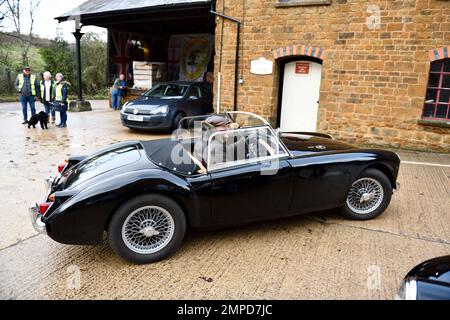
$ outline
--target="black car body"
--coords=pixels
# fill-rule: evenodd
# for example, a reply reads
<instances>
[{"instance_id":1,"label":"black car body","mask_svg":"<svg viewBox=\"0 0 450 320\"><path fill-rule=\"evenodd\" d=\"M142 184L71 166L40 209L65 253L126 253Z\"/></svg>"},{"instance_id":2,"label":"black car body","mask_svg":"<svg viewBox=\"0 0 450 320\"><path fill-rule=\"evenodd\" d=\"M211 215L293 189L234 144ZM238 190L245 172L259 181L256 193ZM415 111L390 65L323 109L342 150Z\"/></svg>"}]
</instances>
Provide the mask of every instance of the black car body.
<instances>
[{"instance_id":1,"label":"black car body","mask_svg":"<svg viewBox=\"0 0 450 320\"><path fill-rule=\"evenodd\" d=\"M210 84L198 82L170 82L166 83L159 83L140 97L125 104L121 111L121 121L124 126L133 129L159 131L175 129L180 120L187 116L193 116L205 114L212 112L213 97Z\"/></svg>"},{"instance_id":2,"label":"black car body","mask_svg":"<svg viewBox=\"0 0 450 320\"><path fill-rule=\"evenodd\" d=\"M419 264L410 271L408 273L403 280L397 295L397 299L404 300L450 300L450 255L428 260Z\"/></svg>"},{"instance_id":3,"label":"black car body","mask_svg":"<svg viewBox=\"0 0 450 320\"><path fill-rule=\"evenodd\" d=\"M301 214L333 208L344 207L344 214L350 218L364 220L373 218L382 213L389 203L393 189L398 188L396 183L400 162L399 157L394 152L371 149L360 149L334 140L327 135L312 133L277 133L265 122L258 126L241 125L239 129L213 133L206 142L209 158L205 161L191 156L195 153L182 154L186 150L193 150L198 146L202 146L201 138L195 137L184 139L165 139L149 141L131 141L110 145L87 157L74 157L70 159L59 177L49 180L48 196L45 200L50 206L41 211L36 205L31 208L33 223L36 229L47 234L56 241L67 244L100 244L104 231L108 231L118 211L132 209L123 207L132 199L139 198L143 206L147 201L152 211L159 207L181 212L182 223L195 228L206 228L240 224ZM212 163L214 138L233 137L234 133L243 136L242 145L245 150L243 161L234 156L231 161ZM154 208L145 198L149 195L157 195L165 200ZM121 255L132 262L148 262L164 258L167 254L148 260ZM139 232L153 235L155 230L142 226ZM227 116L233 121L243 114L236 112ZM181 150L183 162L174 157ZM371 210L365 208L369 202L375 204ZM369 183L374 183L374 191L370 194ZM269 135L269 141L261 140L262 135ZM254 143L249 141L254 138L261 139ZM174 221L169 219L170 224L174 230ZM156 223L154 219L150 219L146 223Z\"/></svg>"}]
</instances>

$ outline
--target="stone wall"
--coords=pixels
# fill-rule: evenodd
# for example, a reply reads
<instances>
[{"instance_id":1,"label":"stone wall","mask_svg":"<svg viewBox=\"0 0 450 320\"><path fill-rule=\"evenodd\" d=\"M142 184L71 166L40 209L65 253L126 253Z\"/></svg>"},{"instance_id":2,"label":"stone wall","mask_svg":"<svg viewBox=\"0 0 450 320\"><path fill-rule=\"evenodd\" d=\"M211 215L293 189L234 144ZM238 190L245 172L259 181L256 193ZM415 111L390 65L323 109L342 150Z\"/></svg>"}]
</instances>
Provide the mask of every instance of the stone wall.
<instances>
[{"instance_id":1,"label":"stone wall","mask_svg":"<svg viewBox=\"0 0 450 320\"><path fill-rule=\"evenodd\" d=\"M324 50L318 126L318 130L329 133L340 139L359 144L370 144L421 150L450 151L450 128L419 124L423 107L430 63L429 50L450 46L450 1L442 0L367 1L351 0L331 0L329 5L291 6L279 6L277 0L217 0L217 11L242 20L240 65L239 73L243 83L238 86L238 109L258 113L276 122L279 90L280 59L276 59L276 49L297 46L313 46ZM217 75L222 51L221 71L223 75L221 95L222 110L231 109L233 104L236 25L232 22L216 18L215 95L217 91ZM273 74L263 76L250 74L250 62L260 57L275 61Z\"/></svg>"}]
</instances>

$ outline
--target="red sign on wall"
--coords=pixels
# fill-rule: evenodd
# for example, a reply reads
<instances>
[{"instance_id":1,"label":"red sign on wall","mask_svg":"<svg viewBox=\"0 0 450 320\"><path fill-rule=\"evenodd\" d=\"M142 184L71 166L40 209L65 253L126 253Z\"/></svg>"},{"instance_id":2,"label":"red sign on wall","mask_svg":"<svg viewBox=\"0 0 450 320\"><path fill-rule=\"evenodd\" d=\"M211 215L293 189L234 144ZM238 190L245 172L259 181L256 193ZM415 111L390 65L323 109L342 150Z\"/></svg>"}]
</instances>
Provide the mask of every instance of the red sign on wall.
<instances>
[{"instance_id":1,"label":"red sign on wall","mask_svg":"<svg viewBox=\"0 0 450 320\"><path fill-rule=\"evenodd\" d=\"M308 62L297 62L295 66L295 74L304 75L309 75L310 73L310 63Z\"/></svg>"}]
</instances>

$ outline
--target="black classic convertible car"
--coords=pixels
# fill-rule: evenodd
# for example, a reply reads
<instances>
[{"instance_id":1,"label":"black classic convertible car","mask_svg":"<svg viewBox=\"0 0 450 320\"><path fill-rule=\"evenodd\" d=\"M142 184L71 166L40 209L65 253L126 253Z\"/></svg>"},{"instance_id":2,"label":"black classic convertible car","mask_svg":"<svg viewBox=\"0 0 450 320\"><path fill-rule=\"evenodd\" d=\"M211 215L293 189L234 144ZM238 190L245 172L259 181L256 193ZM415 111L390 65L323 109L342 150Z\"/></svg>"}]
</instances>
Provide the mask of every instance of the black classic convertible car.
<instances>
[{"instance_id":1,"label":"black classic convertible car","mask_svg":"<svg viewBox=\"0 0 450 320\"><path fill-rule=\"evenodd\" d=\"M48 193L43 203L31 206L30 212L34 228L61 243L85 245L102 243L105 231L111 248L123 258L134 263L147 263L163 259L175 251L182 241L187 227L200 228L211 228L285 217L339 207L346 218L361 220L372 219L384 212L390 202L396 183L400 160L397 154L389 151L357 148L335 140L327 134L298 132L282 133L275 130L262 117L246 112L229 112L221 115L209 115L182 119L172 138L149 141L129 141L111 145L85 157L70 157L59 169L60 173L57 177L47 179Z\"/></svg>"}]
</instances>

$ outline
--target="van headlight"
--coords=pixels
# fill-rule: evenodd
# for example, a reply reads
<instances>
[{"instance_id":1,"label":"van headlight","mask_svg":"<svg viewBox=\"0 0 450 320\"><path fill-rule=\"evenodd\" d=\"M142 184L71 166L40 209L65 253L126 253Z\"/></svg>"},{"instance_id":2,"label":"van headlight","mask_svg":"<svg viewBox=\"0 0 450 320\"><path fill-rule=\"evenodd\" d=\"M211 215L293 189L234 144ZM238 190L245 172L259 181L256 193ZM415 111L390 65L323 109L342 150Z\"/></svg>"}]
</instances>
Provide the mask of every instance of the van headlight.
<instances>
[{"instance_id":1,"label":"van headlight","mask_svg":"<svg viewBox=\"0 0 450 320\"><path fill-rule=\"evenodd\" d=\"M404 279L401 283L400 287L397 294L395 298L397 300L417 300L417 283L415 279L409 278L408 279Z\"/></svg>"},{"instance_id":2,"label":"van headlight","mask_svg":"<svg viewBox=\"0 0 450 320\"><path fill-rule=\"evenodd\" d=\"M168 111L168 107L167 105L165 106L161 106L154 109L150 111L150 114L153 115L166 114Z\"/></svg>"}]
</instances>

